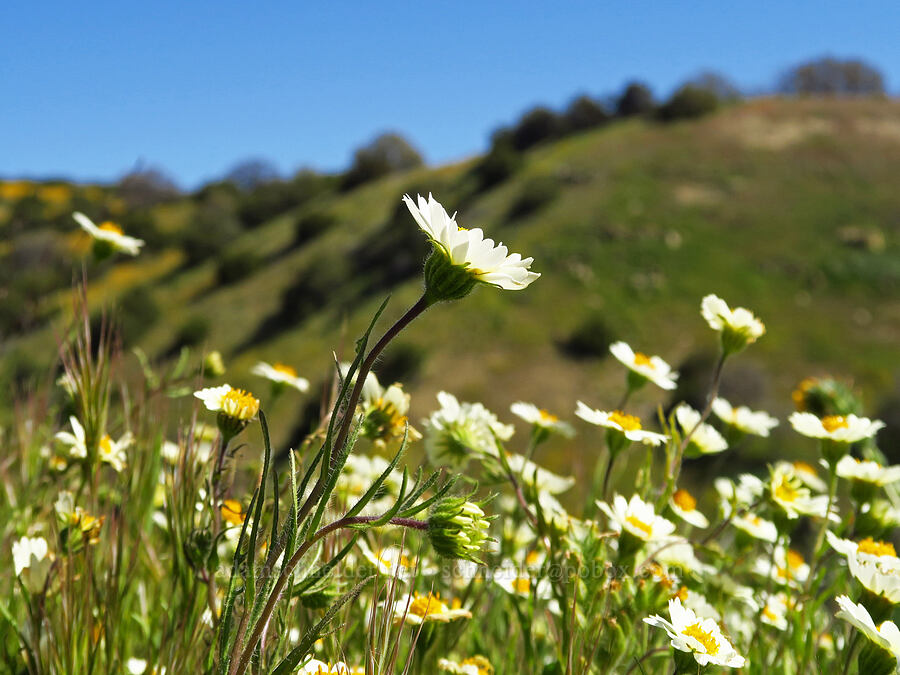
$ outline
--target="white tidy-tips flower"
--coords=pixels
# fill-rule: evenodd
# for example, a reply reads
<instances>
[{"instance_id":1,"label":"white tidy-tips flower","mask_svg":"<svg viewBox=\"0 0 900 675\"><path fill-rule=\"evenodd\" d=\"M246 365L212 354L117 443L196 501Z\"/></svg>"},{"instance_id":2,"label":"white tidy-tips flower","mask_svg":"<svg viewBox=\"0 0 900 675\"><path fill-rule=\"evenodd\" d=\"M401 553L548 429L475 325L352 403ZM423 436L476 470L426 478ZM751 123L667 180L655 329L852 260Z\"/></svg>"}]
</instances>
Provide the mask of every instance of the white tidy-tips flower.
<instances>
[{"instance_id":1,"label":"white tidy-tips flower","mask_svg":"<svg viewBox=\"0 0 900 675\"><path fill-rule=\"evenodd\" d=\"M675 410L675 418L682 431L683 436L691 435L686 451L687 456L695 456L713 454L721 452L728 448L725 438L713 427L705 422L701 424L701 414L683 402Z\"/></svg>"},{"instance_id":2,"label":"white tidy-tips flower","mask_svg":"<svg viewBox=\"0 0 900 675\"><path fill-rule=\"evenodd\" d=\"M869 539L864 539L858 543L839 538L826 530L826 536L832 548L845 556L851 575L873 594L884 598L892 604L900 604L900 561L891 543Z\"/></svg>"},{"instance_id":3,"label":"white tidy-tips flower","mask_svg":"<svg viewBox=\"0 0 900 675\"><path fill-rule=\"evenodd\" d=\"M814 466L804 461L793 461L791 465L796 476L808 487L817 492L824 492L828 489L825 481L819 476L818 472ZM781 465L779 461L776 466Z\"/></svg>"},{"instance_id":4,"label":"white tidy-tips flower","mask_svg":"<svg viewBox=\"0 0 900 675\"><path fill-rule=\"evenodd\" d=\"M885 652L883 659L876 659L870 662L867 669L867 675L882 675L887 673L900 671L900 629L894 622L889 620L876 625L875 621L863 604L854 602L846 595L842 595L835 598L840 608L836 616L848 622L864 635L873 644Z\"/></svg>"},{"instance_id":5,"label":"white tidy-tips flower","mask_svg":"<svg viewBox=\"0 0 900 675\"><path fill-rule=\"evenodd\" d=\"M839 415L831 415L820 418L808 412L795 412L789 417L789 421L796 432L808 437L830 440L839 443L853 443L874 436L879 430L885 426L883 422L850 414L845 416Z\"/></svg>"},{"instance_id":6,"label":"white tidy-tips flower","mask_svg":"<svg viewBox=\"0 0 900 675\"><path fill-rule=\"evenodd\" d=\"M703 297L701 304L701 314L713 330L720 333L723 350L726 354L738 352L755 341L765 333L765 326L751 311L741 307L732 310L725 301L713 294Z\"/></svg>"},{"instance_id":7,"label":"white tidy-tips flower","mask_svg":"<svg viewBox=\"0 0 900 675\"><path fill-rule=\"evenodd\" d=\"M678 373L672 370L668 363L658 356L648 356L641 352L636 352L626 343L621 340L610 345L610 351L612 355L636 375L637 379L632 378L628 381L633 387L646 381L652 382L664 390L674 390L677 386Z\"/></svg>"},{"instance_id":8,"label":"white tidy-tips flower","mask_svg":"<svg viewBox=\"0 0 900 675\"><path fill-rule=\"evenodd\" d=\"M781 546L776 546L772 555L764 554L757 558L754 565L754 572L765 578L770 578L777 583L785 586L798 587L806 583L810 572L810 567L799 551Z\"/></svg>"},{"instance_id":9,"label":"white tidy-tips flower","mask_svg":"<svg viewBox=\"0 0 900 675\"><path fill-rule=\"evenodd\" d=\"M900 465L884 467L874 460L858 460L849 455L845 455L838 462L836 466L836 472L838 476L846 479L882 486L896 482L900 479Z\"/></svg>"},{"instance_id":10,"label":"white tidy-tips flower","mask_svg":"<svg viewBox=\"0 0 900 675\"><path fill-rule=\"evenodd\" d=\"M348 457L336 485L337 494L348 497L361 497L372 484L376 480L389 468L389 461L378 455L370 456L353 452ZM394 469L387 477L382 485L382 491L394 496L398 495L402 482L402 472Z\"/></svg>"},{"instance_id":11,"label":"white tidy-tips flower","mask_svg":"<svg viewBox=\"0 0 900 675\"><path fill-rule=\"evenodd\" d=\"M522 455L507 453L507 463L512 473L521 479L524 484L534 487L537 491L557 494L567 491L577 482L573 476L563 477L539 466Z\"/></svg>"},{"instance_id":12,"label":"white tidy-tips flower","mask_svg":"<svg viewBox=\"0 0 900 675\"><path fill-rule=\"evenodd\" d=\"M839 521L838 517L829 509L829 497L825 495L813 496L809 489L795 472L791 464L783 462L772 467L768 484L768 491L771 501L781 509L789 519L795 519L801 516L826 517L826 512L832 520Z\"/></svg>"},{"instance_id":13,"label":"white tidy-tips flower","mask_svg":"<svg viewBox=\"0 0 900 675\"><path fill-rule=\"evenodd\" d=\"M133 437L130 433L126 433L117 441L113 440L108 434L104 434L99 441L97 450L100 461L111 465L115 471L120 472L125 468L127 458L124 450L133 443ZM69 446L70 457L82 459L87 457L86 433L84 428L75 416L70 416L69 421L72 428L72 433L65 431L56 432L55 438L65 445Z\"/></svg>"},{"instance_id":14,"label":"white tidy-tips flower","mask_svg":"<svg viewBox=\"0 0 900 675\"><path fill-rule=\"evenodd\" d=\"M412 595L395 603L393 610L394 623L404 623L416 626L426 622L434 622L447 623L455 620L472 617L471 611L462 608L458 599L453 599L449 605L441 598L439 593L428 593L423 595L415 591Z\"/></svg>"},{"instance_id":15,"label":"white tidy-tips flower","mask_svg":"<svg viewBox=\"0 0 900 675\"><path fill-rule=\"evenodd\" d=\"M717 621L721 621L721 616L718 610L712 605L709 602L705 595L695 590L691 590L686 586L681 586L672 594L671 598L678 598L681 602L683 606L692 610L697 614L701 616L713 618Z\"/></svg>"},{"instance_id":16,"label":"white tidy-tips flower","mask_svg":"<svg viewBox=\"0 0 900 675\"><path fill-rule=\"evenodd\" d=\"M426 262L425 271L426 294L431 302L458 299L468 294L478 282L507 290L522 290L541 275L530 270L533 258L523 258L517 253L510 254L505 246L485 237L481 228L468 229L460 227L439 202L429 194L428 199L418 196L416 202L408 195L404 195L403 199L420 228L426 233L433 246L433 251Z\"/></svg>"},{"instance_id":17,"label":"white tidy-tips flower","mask_svg":"<svg viewBox=\"0 0 900 675\"><path fill-rule=\"evenodd\" d=\"M731 521L731 525L752 537L756 539L773 543L778 539L778 532L777 527L774 522L763 518L749 511L746 512L740 511L732 516Z\"/></svg>"},{"instance_id":18,"label":"white tidy-tips flower","mask_svg":"<svg viewBox=\"0 0 900 675\"><path fill-rule=\"evenodd\" d=\"M652 504L644 501L636 494L628 501L623 495L615 494L612 505L602 501L596 501L597 507L607 515L611 528L620 533L628 533L634 537L645 542L655 541L667 537L674 532L675 524L663 517L656 514Z\"/></svg>"},{"instance_id":19,"label":"white tidy-tips flower","mask_svg":"<svg viewBox=\"0 0 900 675\"><path fill-rule=\"evenodd\" d=\"M72 428L72 433L65 431L60 431L55 434L56 439L65 445L69 446L69 453L71 457L78 458L87 458L86 436L84 428L75 416L70 416L69 421Z\"/></svg>"},{"instance_id":20,"label":"white tidy-tips flower","mask_svg":"<svg viewBox=\"0 0 900 675\"><path fill-rule=\"evenodd\" d=\"M778 420L763 411L753 411L747 406L733 407L725 398L717 397L712 404L712 412L725 423L743 433L764 437L768 437L771 430L779 424Z\"/></svg>"},{"instance_id":21,"label":"white tidy-tips flower","mask_svg":"<svg viewBox=\"0 0 900 675\"><path fill-rule=\"evenodd\" d=\"M720 503L724 515L728 516L732 511L732 504L741 507L749 507L759 500L765 493L766 485L760 478L752 474L744 473L739 476L737 483L723 477L715 479L714 486L721 499Z\"/></svg>"},{"instance_id":22,"label":"white tidy-tips flower","mask_svg":"<svg viewBox=\"0 0 900 675\"><path fill-rule=\"evenodd\" d=\"M697 504L696 500L690 492L684 489L678 489L672 495L669 502L669 506L674 513L681 519L690 524L700 528L705 528L709 526L709 522L705 515L697 509Z\"/></svg>"},{"instance_id":23,"label":"white tidy-tips flower","mask_svg":"<svg viewBox=\"0 0 900 675\"><path fill-rule=\"evenodd\" d=\"M785 631L788 627L787 614L790 607L788 597L783 593L773 593L764 596L764 603L759 616L760 621L764 623L772 626L781 631Z\"/></svg>"},{"instance_id":24,"label":"white tidy-tips flower","mask_svg":"<svg viewBox=\"0 0 900 675\"><path fill-rule=\"evenodd\" d=\"M530 403L520 401L513 403L510 407L510 411L517 416L533 426L535 429L548 432L558 433L565 437L572 437L574 434L574 429L569 423L560 420L557 415L553 414Z\"/></svg>"},{"instance_id":25,"label":"white tidy-tips flower","mask_svg":"<svg viewBox=\"0 0 900 675\"><path fill-rule=\"evenodd\" d=\"M48 543L43 537L32 537L25 536L12 544L12 552L15 575L20 578L26 587L33 593L39 592L44 588L53 560L53 555L49 552Z\"/></svg>"},{"instance_id":26,"label":"white tidy-tips flower","mask_svg":"<svg viewBox=\"0 0 900 675\"><path fill-rule=\"evenodd\" d=\"M657 446L667 441L669 436L659 433L643 430L641 421L639 417L627 414L620 411L605 412L591 408L581 401L577 401L576 416L592 424L610 429L621 434L629 441L638 442L648 445Z\"/></svg>"},{"instance_id":27,"label":"white tidy-tips flower","mask_svg":"<svg viewBox=\"0 0 900 675\"><path fill-rule=\"evenodd\" d=\"M309 388L309 381L305 378L299 376L295 368L280 362L270 364L266 362L260 361L253 366L251 370L252 374L262 377L272 382L276 385L287 386L295 389L301 392L306 392Z\"/></svg>"},{"instance_id":28,"label":"white tidy-tips flower","mask_svg":"<svg viewBox=\"0 0 900 675\"><path fill-rule=\"evenodd\" d=\"M194 392L194 396L202 401L207 409L218 413L217 424L220 431L225 439L229 440L239 433L249 422L256 418L260 403L254 396L245 390L232 388L228 383L217 387L207 388Z\"/></svg>"},{"instance_id":29,"label":"white tidy-tips flower","mask_svg":"<svg viewBox=\"0 0 900 675\"><path fill-rule=\"evenodd\" d=\"M78 212L74 212L73 217L83 230L87 232L93 239L95 244L95 254L98 258L102 259L114 252L121 252L133 256L137 256L145 241L125 235L120 227L114 223L108 221L96 226L85 214Z\"/></svg>"},{"instance_id":30,"label":"white tidy-tips flower","mask_svg":"<svg viewBox=\"0 0 900 675\"><path fill-rule=\"evenodd\" d=\"M670 645L679 651L692 654L699 666L714 665L738 668L744 665L745 659L737 653L714 619L698 617L691 609L684 607L678 598L669 599L669 612L671 621L655 615L643 619L646 624L665 629L671 640Z\"/></svg>"},{"instance_id":31,"label":"white tidy-tips flower","mask_svg":"<svg viewBox=\"0 0 900 675\"><path fill-rule=\"evenodd\" d=\"M451 673L455 675L493 675L494 670L488 659L480 655L476 655L465 659L461 661L454 661L443 658L439 659L438 664L438 669L442 671Z\"/></svg>"},{"instance_id":32,"label":"white tidy-tips flower","mask_svg":"<svg viewBox=\"0 0 900 675\"><path fill-rule=\"evenodd\" d=\"M425 451L434 465L446 465L459 470L474 456L487 454L495 456L499 453L497 441L507 441L514 433L514 426L500 423L496 416L480 403L461 403L452 395L443 391L436 394L441 407L425 420Z\"/></svg>"},{"instance_id":33,"label":"white tidy-tips flower","mask_svg":"<svg viewBox=\"0 0 900 675\"><path fill-rule=\"evenodd\" d=\"M549 599L553 596L549 580L545 578L536 582L531 574L515 565L508 560L492 572L492 580L508 594L519 597L528 598L534 596L539 599Z\"/></svg>"},{"instance_id":34,"label":"white tidy-tips flower","mask_svg":"<svg viewBox=\"0 0 900 675\"><path fill-rule=\"evenodd\" d=\"M352 667L343 662L326 662L315 659L309 659L295 672L299 675L365 675L366 669L362 666Z\"/></svg>"},{"instance_id":35,"label":"white tidy-tips flower","mask_svg":"<svg viewBox=\"0 0 900 675\"><path fill-rule=\"evenodd\" d=\"M690 573L696 576L715 574L716 568L700 561L695 554L694 548L689 540L678 536L670 536L654 541L648 547L647 553L656 561L670 567L682 570L685 574Z\"/></svg>"},{"instance_id":36,"label":"white tidy-tips flower","mask_svg":"<svg viewBox=\"0 0 900 675\"><path fill-rule=\"evenodd\" d=\"M421 434L409 424L408 415L411 399L410 394L406 393L400 383L395 383L385 388L379 382L375 373L369 372L363 385L359 408L364 420L359 434L369 439L378 447L383 449L396 446L406 438L406 442L413 442L422 438ZM350 364L341 364L342 377L347 375Z\"/></svg>"}]
</instances>

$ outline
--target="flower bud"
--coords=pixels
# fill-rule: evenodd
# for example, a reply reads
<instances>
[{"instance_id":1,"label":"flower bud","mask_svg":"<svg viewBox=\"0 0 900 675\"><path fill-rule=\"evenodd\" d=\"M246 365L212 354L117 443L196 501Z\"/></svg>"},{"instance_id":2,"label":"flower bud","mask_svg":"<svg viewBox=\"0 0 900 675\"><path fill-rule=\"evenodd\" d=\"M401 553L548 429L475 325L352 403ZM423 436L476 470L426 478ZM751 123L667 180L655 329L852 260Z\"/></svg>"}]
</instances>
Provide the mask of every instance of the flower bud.
<instances>
[{"instance_id":1,"label":"flower bud","mask_svg":"<svg viewBox=\"0 0 900 675\"><path fill-rule=\"evenodd\" d=\"M427 521L429 538L435 551L441 556L468 560L478 563L483 562L476 557L489 541L494 541L487 534L491 518L486 517L479 505L461 497L446 497L434 507Z\"/></svg>"}]
</instances>

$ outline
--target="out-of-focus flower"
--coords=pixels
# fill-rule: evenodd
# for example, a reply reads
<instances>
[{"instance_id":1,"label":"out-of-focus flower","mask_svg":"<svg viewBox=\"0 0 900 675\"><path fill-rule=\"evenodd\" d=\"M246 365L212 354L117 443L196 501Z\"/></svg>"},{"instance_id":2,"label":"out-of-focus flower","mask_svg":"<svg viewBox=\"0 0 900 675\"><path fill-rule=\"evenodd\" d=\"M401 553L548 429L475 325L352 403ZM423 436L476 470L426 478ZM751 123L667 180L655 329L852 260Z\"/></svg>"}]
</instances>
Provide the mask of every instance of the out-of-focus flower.
<instances>
[{"instance_id":1,"label":"out-of-focus flower","mask_svg":"<svg viewBox=\"0 0 900 675\"><path fill-rule=\"evenodd\" d=\"M765 602L759 616L760 621L772 626L781 631L785 631L788 627L787 616L787 612L789 608L788 599L786 595L782 593L767 594L764 598Z\"/></svg>"},{"instance_id":2,"label":"out-of-focus flower","mask_svg":"<svg viewBox=\"0 0 900 675\"><path fill-rule=\"evenodd\" d=\"M606 514L609 519L611 528L620 533L626 532L644 542L655 541L669 536L675 530L675 525L670 521L656 514L651 503L645 502L636 494L628 501L623 495L615 494L612 505L600 501L596 502L597 507Z\"/></svg>"},{"instance_id":3,"label":"out-of-focus flower","mask_svg":"<svg viewBox=\"0 0 900 675\"><path fill-rule=\"evenodd\" d=\"M399 444L405 436L408 442L418 441L422 436L416 429L409 425L408 414L411 396L403 390L401 383L394 383L386 388L382 387L374 373L369 372L361 392L360 411L363 416L361 435L372 440L377 447L384 449L390 445ZM341 364L342 375L346 376L350 364Z\"/></svg>"},{"instance_id":4,"label":"out-of-focus flower","mask_svg":"<svg viewBox=\"0 0 900 675\"><path fill-rule=\"evenodd\" d=\"M303 664L297 672L300 675L365 675L366 670L363 666L352 667L343 662L325 662L315 659L310 659Z\"/></svg>"},{"instance_id":5,"label":"out-of-focus flower","mask_svg":"<svg viewBox=\"0 0 900 675\"><path fill-rule=\"evenodd\" d=\"M883 422L850 414L846 416L838 415L831 415L820 418L811 413L795 412L789 417L789 421L794 429L799 433L808 437L830 440L839 443L853 443L874 436L879 430L885 426Z\"/></svg>"},{"instance_id":6,"label":"out-of-focus flower","mask_svg":"<svg viewBox=\"0 0 900 675\"><path fill-rule=\"evenodd\" d=\"M120 472L124 470L127 462L127 457L124 450L133 443L133 436L129 433L125 433L118 441L114 441L109 435L102 436L98 445L98 454L101 462L110 464L116 472Z\"/></svg>"},{"instance_id":7,"label":"out-of-focus flower","mask_svg":"<svg viewBox=\"0 0 900 675\"><path fill-rule=\"evenodd\" d=\"M492 576L494 582L507 593L511 595L526 598L531 597L533 593L538 599L549 599L552 595L552 590L548 579L542 579L535 584L533 577L525 570L520 569L510 561L506 561L503 565L493 571Z\"/></svg>"},{"instance_id":8,"label":"out-of-focus flower","mask_svg":"<svg viewBox=\"0 0 900 675\"><path fill-rule=\"evenodd\" d=\"M555 415L530 403L520 401L512 404L510 408L511 412L533 426L537 429L560 434L565 437L571 437L575 434L572 426L566 422L561 420Z\"/></svg>"},{"instance_id":9,"label":"out-of-focus flower","mask_svg":"<svg viewBox=\"0 0 900 675\"><path fill-rule=\"evenodd\" d=\"M737 484L726 478L717 478L713 483L722 500L721 504L723 512L726 516L731 513L733 504L742 507L750 506L759 500L764 494L766 490L766 485L763 481L753 474L746 473L739 475Z\"/></svg>"},{"instance_id":10,"label":"out-of-focus flower","mask_svg":"<svg viewBox=\"0 0 900 675\"><path fill-rule=\"evenodd\" d=\"M70 456L77 458L87 458L86 437L84 428L75 416L70 416L69 420L73 433L65 431L60 431L55 434L55 438L69 447Z\"/></svg>"},{"instance_id":11,"label":"out-of-focus flower","mask_svg":"<svg viewBox=\"0 0 900 675\"><path fill-rule=\"evenodd\" d=\"M717 397L712 404L712 410L722 421L743 433L765 437L769 436L770 430L779 424L778 420L763 411L753 411L746 406L733 407L725 398Z\"/></svg>"},{"instance_id":12,"label":"out-of-focus flower","mask_svg":"<svg viewBox=\"0 0 900 675\"><path fill-rule=\"evenodd\" d=\"M389 462L384 458L376 455L370 456L354 453L349 455L336 484L336 490L339 494L349 497L361 497L375 480L379 478L389 466ZM382 488L391 495L398 495L402 480L402 473L394 469L386 478Z\"/></svg>"},{"instance_id":13,"label":"out-of-focus flower","mask_svg":"<svg viewBox=\"0 0 900 675\"><path fill-rule=\"evenodd\" d=\"M873 594L882 597L892 604L900 604L900 562L891 543L863 539L859 544L838 538L829 531L826 531L826 536L831 546L846 558L851 575ZM855 543L856 550L852 550Z\"/></svg>"},{"instance_id":14,"label":"out-of-focus flower","mask_svg":"<svg viewBox=\"0 0 900 675\"><path fill-rule=\"evenodd\" d=\"M827 485L819 476L815 467L806 462L800 461L796 461L792 463L793 470L797 477L808 487L817 492L825 492L827 489ZM778 466L780 462L775 465Z\"/></svg>"},{"instance_id":15,"label":"out-of-focus flower","mask_svg":"<svg viewBox=\"0 0 900 675\"><path fill-rule=\"evenodd\" d=\"M206 378L217 378L223 376L226 371L224 360L220 351L214 350L206 354L203 361L203 373Z\"/></svg>"},{"instance_id":16,"label":"out-of-focus flower","mask_svg":"<svg viewBox=\"0 0 900 675\"><path fill-rule=\"evenodd\" d=\"M780 546L776 546L772 556L762 555L755 561L754 572L766 578L771 578L776 582L783 585L797 588L807 581L810 571L810 567L798 551Z\"/></svg>"},{"instance_id":17,"label":"out-of-focus flower","mask_svg":"<svg viewBox=\"0 0 900 675\"><path fill-rule=\"evenodd\" d=\"M456 675L491 675L495 672L489 661L484 656L474 656L465 659L460 662L448 660L443 658L438 660L438 668L440 670L452 673Z\"/></svg>"},{"instance_id":18,"label":"out-of-focus flower","mask_svg":"<svg viewBox=\"0 0 900 675\"><path fill-rule=\"evenodd\" d=\"M104 521L103 517L98 518L88 513L81 507L75 506L73 493L67 491L61 491L54 505L54 509L60 522L60 536L64 546L69 550L74 551L79 550L84 544L95 544L99 542L99 535Z\"/></svg>"},{"instance_id":19,"label":"out-of-focus flower","mask_svg":"<svg viewBox=\"0 0 900 675\"><path fill-rule=\"evenodd\" d=\"M455 598L449 606L440 598L440 594L430 592L424 595L416 593L396 603L393 610L394 622L415 625L419 625L426 622L435 622L446 623L459 619L472 617L471 612L461 607L459 603Z\"/></svg>"},{"instance_id":20,"label":"out-of-focus flower","mask_svg":"<svg viewBox=\"0 0 900 675\"><path fill-rule=\"evenodd\" d=\"M789 519L795 519L800 516L825 517L829 510L829 498L825 495L813 496L810 491L795 473L792 466L786 463L782 463L772 468L768 485L769 495L773 503L779 507ZM832 519L836 518L835 513L828 513Z\"/></svg>"},{"instance_id":21,"label":"out-of-focus flower","mask_svg":"<svg viewBox=\"0 0 900 675\"><path fill-rule=\"evenodd\" d=\"M883 486L900 480L900 465L885 467L881 466L878 462L870 460L858 460L849 455L845 455L838 462L836 466L837 475L845 479L867 483L879 486Z\"/></svg>"},{"instance_id":22,"label":"out-of-focus flower","mask_svg":"<svg viewBox=\"0 0 900 675\"><path fill-rule=\"evenodd\" d=\"M467 229L458 226L454 218L448 215L443 206L429 194L428 200L418 195L416 203L406 194L403 199L413 217L432 243L434 249L425 264L425 280L426 292L431 302L459 299L468 294L478 282L507 290L522 290L541 275L530 271L533 258L522 258L519 253L509 254L507 247L485 238L481 228Z\"/></svg>"},{"instance_id":23,"label":"out-of-focus flower","mask_svg":"<svg viewBox=\"0 0 900 675\"><path fill-rule=\"evenodd\" d=\"M642 429L641 421L638 417L626 414L620 411L606 412L590 408L581 401L577 401L576 415L582 419L592 424L610 429L620 434L630 441L657 446L669 439L666 435L648 431Z\"/></svg>"},{"instance_id":24,"label":"out-of-focus flower","mask_svg":"<svg viewBox=\"0 0 900 675\"><path fill-rule=\"evenodd\" d=\"M485 408L481 403L460 403L453 395L442 391L437 396L441 408L430 416L425 422L425 448L430 460L437 465L446 465L458 470L462 468L473 455L487 454L496 456L498 452L497 440L506 441L515 433L513 426L500 423L496 416Z\"/></svg>"},{"instance_id":25,"label":"out-of-focus flower","mask_svg":"<svg viewBox=\"0 0 900 675\"><path fill-rule=\"evenodd\" d=\"M669 505L672 510L678 517L692 525L702 528L708 527L709 522L705 515L696 508L697 501L686 489L680 489L675 491L670 499Z\"/></svg>"},{"instance_id":26,"label":"out-of-focus flower","mask_svg":"<svg viewBox=\"0 0 900 675\"><path fill-rule=\"evenodd\" d=\"M53 557L49 550L47 541L42 537L33 538L25 536L12 544L12 551L15 575L22 579L25 586L32 592L39 592L44 586L53 561Z\"/></svg>"},{"instance_id":27,"label":"out-of-focus flower","mask_svg":"<svg viewBox=\"0 0 900 675\"><path fill-rule=\"evenodd\" d=\"M701 414L683 402L675 409L675 418L685 436L693 431L685 454L689 456L697 456L718 453L727 449L728 445L723 436L713 427L706 423L701 423Z\"/></svg>"},{"instance_id":28,"label":"out-of-focus flower","mask_svg":"<svg viewBox=\"0 0 900 675\"><path fill-rule=\"evenodd\" d=\"M410 556L398 546L390 546L373 551L364 540L360 539L357 543L364 558L378 573L390 577L395 577L404 582L414 578L418 575L433 575L437 570L436 566L426 564L422 559Z\"/></svg>"},{"instance_id":29,"label":"out-of-focus flower","mask_svg":"<svg viewBox=\"0 0 900 675\"><path fill-rule=\"evenodd\" d=\"M778 532L776 525L771 521L762 518L752 513L748 512L743 514L739 513L734 515L731 520L732 525L742 531L754 538L773 543L777 540Z\"/></svg>"},{"instance_id":30,"label":"out-of-focus flower","mask_svg":"<svg viewBox=\"0 0 900 675\"><path fill-rule=\"evenodd\" d=\"M714 619L698 617L691 609L683 607L679 598L669 599L669 611L671 622L658 615L644 618L644 623L665 629L671 640L670 645L679 651L691 653L699 666L714 665L738 668L744 665L745 659L739 655L733 646L724 635Z\"/></svg>"},{"instance_id":31,"label":"out-of-focus flower","mask_svg":"<svg viewBox=\"0 0 900 675\"><path fill-rule=\"evenodd\" d=\"M672 370L668 363L658 356L648 356L641 352L636 352L626 343L621 340L610 345L610 353L638 377L629 381L634 385L648 381L652 382L664 390L674 390L677 386L678 373Z\"/></svg>"},{"instance_id":32,"label":"out-of-focus flower","mask_svg":"<svg viewBox=\"0 0 900 675\"><path fill-rule=\"evenodd\" d=\"M576 482L574 477L563 477L544 469L522 455L507 453L507 461L510 469L515 476L520 476L522 481L527 485L533 486L537 490L557 494L564 492L571 488Z\"/></svg>"},{"instance_id":33,"label":"out-of-focus flower","mask_svg":"<svg viewBox=\"0 0 900 675\"><path fill-rule=\"evenodd\" d=\"M242 525L245 519L246 515L243 511L242 505L239 501L231 499L226 499L221 503L220 510L222 520L229 525L234 526L238 526Z\"/></svg>"},{"instance_id":34,"label":"out-of-focus flower","mask_svg":"<svg viewBox=\"0 0 900 675\"><path fill-rule=\"evenodd\" d=\"M299 376L295 368L280 362L270 364L266 362L260 361L253 366L251 370L252 374L262 377L278 385L291 387L301 392L306 392L309 387L309 381L305 378Z\"/></svg>"},{"instance_id":35,"label":"out-of-focus flower","mask_svg":"<svg viewBox=\"0 0 900 675\"><path fill-rule=\"evenodd\" d=\"M828 541L834 550L844 555L846 559L854 558L862 562L878 562L900 568L900 559L897 555L894 545L890 542L875 540L869 537L857 542L851 540L840 538L829 531L825 533Z\"/></svg>"},{"instance_id":36,"label":"out-of-focus flower","mask_svg":"<svg viewBox=\"0 0 900 675\"><path fill-rule=\"evenodd\" d=\"M739 352L748 345L754 342L765 333L765 325L750 311L741 307L732 310L725 301L713 294L704 297L701 303L701 314L713 330L720 333L723 350L726 354Z\"/></svg>"},{"instance_id":37,"label":"out-of-focus flower","mask_svg":"<svg viewBox=\"0 0 900 675\"><path fill-rule=\"evenodd\" d=\"M79 212L74 212L73 217L83 230L87 232L93 238L95 255L99 260L107 257L114 252L122 252L132 256L137 256L145 241L125 235L120 227L114 223L108 221L96 226L87 216Z\"/></svg>"}]
</instances>

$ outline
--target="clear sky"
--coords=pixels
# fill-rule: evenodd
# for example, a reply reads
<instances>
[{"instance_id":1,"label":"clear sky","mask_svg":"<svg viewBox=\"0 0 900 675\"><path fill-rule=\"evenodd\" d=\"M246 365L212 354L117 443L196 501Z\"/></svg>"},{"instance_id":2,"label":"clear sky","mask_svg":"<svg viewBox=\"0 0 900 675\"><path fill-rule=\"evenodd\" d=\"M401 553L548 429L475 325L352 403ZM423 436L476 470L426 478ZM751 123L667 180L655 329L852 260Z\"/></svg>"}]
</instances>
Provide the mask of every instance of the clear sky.
<instances>
[{"instance_id":1,"label":"clear sky","mask_svg":"<svg viewBox=\"0 0 900 675\"><path fill-rule=\"evenodd\" d=\"M0 176L62 176L80 180L112 180L139 164L163 168L186 188L221 175L241 158L266 157L286 173L306 165L327 171L346 168L354 149L387 128L401 131L435 164L484 150L492 128L513 121L525 108L541 102L559 108L578 92L600 95L616 92L632 77L648 82L658 95L665 95L686 78L708 68L720 71L748 90L770 86L786 66L814 56L862 57L882 69L890 92L900 91L900 2L735 0L538 2L495 0L441 2L170 0L34 1L4 2L0 14Z\"/></svg>"}]
</instances>

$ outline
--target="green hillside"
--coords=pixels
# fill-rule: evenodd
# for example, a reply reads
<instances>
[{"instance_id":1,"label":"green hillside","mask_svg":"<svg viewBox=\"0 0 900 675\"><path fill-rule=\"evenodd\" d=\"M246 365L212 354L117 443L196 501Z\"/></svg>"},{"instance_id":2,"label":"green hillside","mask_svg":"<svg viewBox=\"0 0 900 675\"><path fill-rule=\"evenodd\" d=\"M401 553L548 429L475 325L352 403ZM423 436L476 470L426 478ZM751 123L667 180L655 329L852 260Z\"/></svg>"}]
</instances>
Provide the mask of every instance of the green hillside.
<instances>
[{"instance_id":1,"label":"green hillside","mask_svg":"<svg viewBox=\"0 0 900 675\"><path fill-rule=\"evenodd\" d=\"M90 267L92 301L96 307L119 304L128 296L148 325L137 327L133 341L155 359L173 358L180 339L223 352L229 383L265 392L266 386L248 372L258 359L290 363L315 384L306 398L285 393L268 412L281 448L309 428L307 408L328 375L333 350L346 354L363 324L386 295L392 294L385 321L398 317L418 296L424 238L399 202L403 192L432 191L463 226L476 227L535 260L533 268L544 276L523 293L478 292L453 306L435 306L402 338L383 364L388 377L402 377L413 396L412 423L430 413L441 387L466 400L480 400L510 422L509 403L524 399L571 418L577 396L599 407L614 405L622 392L622 369L603 350L613 338L685 368L683 379L704 384L704 366L715 353L715 341L699 315L700 297L712 291L733 304L750 307L767 322L768 334L726 374L723 392L735 401L761 407L783 418L791 407L790 391L806 375L831 374L853 382L873 412L897 392L900 357L900 104L890 101L753 100L698 120L663 125L644 121L621 122L536 147L524 154L522 166L498 186L479 191L472 173L479 160L396 175L344 192L328 185L304 203L235 236L223 250L192 265L182 242L219 236L208 220L198 221L197 195L148 208L157 234L139 257ZM31 325L2 339L2 372L6 382L28 382L46 364L71 307L68 284L86 251L85 239L67 217L83 188L59 204L50 229L7 230L0 248L0 265L35 274L15 252L43 237L55 237L54 272L63 282L41 293L41 309ZM657 391L644 390L634 402L648 416L667 400ZM7 183L0 219L9 222L19 196ZM550 457L545 464L570 472L580 467L580 457ZM246 260L245 276L223 285L222 270ZM93 188L95 199L115 200L105 189ZM117 205L128 233L127 211ZM594 437L580 428L585 446ZM298 239L298 221L308 228Z\"/></svg>"}]
</instances>

